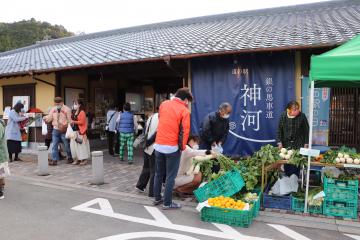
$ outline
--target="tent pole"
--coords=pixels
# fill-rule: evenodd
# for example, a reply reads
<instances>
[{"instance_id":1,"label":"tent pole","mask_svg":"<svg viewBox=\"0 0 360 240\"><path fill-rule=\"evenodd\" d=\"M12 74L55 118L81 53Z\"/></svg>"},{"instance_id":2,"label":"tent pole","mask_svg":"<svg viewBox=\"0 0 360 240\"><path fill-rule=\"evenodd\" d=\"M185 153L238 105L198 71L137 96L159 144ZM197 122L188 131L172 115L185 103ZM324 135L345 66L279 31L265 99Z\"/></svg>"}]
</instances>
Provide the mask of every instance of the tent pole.
<instances>
[{"instance_id":1,"label":"tent pole","mask_svg":"<svg viewBox=\"0 0 360 240\"><path fill-rule=\"evenodd\" d=\"M309 121L310 125L309 134L309 141L308 146L310 150L312 148L312 144L313 126L313 116L314 98L314 81L311 80L310 96L309 107ZM306 179L306 185L305 202L304 213L307 213L308 211L308 197L309 185L310 167L311 157L312 156L308 155L308 161Z\"/></svg>"}]
</instances>

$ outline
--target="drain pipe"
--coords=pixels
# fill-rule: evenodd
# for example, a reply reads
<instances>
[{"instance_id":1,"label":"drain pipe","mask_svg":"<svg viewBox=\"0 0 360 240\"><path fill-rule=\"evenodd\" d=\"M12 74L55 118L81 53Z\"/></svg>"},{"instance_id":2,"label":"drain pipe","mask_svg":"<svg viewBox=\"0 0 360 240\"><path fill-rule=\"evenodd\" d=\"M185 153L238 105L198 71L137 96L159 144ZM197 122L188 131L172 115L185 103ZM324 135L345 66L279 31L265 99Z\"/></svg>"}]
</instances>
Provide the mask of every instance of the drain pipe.
<instances>
[{"instance_id":1,"label":"drain pipe","mask_svg":"<svg viewBox=\"0 0 360 240\"><path fill-rule=\"evenodd\" d=\"M171 63L171 56L169 55L167 56L166 56L163 58L165 63L166 63L166 65L169 69L175 73L176 77L179 77L184 78L183 75L174 68Z\"/></svg>"}]
</instances>

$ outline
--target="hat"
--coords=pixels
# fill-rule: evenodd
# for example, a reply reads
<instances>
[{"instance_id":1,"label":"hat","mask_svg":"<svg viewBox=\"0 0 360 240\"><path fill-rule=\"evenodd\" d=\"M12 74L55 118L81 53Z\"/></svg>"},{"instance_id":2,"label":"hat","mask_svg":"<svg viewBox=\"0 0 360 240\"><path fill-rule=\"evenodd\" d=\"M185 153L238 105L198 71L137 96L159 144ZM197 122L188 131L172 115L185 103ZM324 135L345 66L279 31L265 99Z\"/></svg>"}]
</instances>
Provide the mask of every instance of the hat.
<instances>
[{"instance_id":1,"label":"hat","mask_svg":"<svg viewBox=\"0 0 360 240\"><path fill-rule=\"evenodd\" d=\"M55 97L54 100L55 103L59 103L63 102L63 99L60 97Z\"/></svg>"}]
</instances>

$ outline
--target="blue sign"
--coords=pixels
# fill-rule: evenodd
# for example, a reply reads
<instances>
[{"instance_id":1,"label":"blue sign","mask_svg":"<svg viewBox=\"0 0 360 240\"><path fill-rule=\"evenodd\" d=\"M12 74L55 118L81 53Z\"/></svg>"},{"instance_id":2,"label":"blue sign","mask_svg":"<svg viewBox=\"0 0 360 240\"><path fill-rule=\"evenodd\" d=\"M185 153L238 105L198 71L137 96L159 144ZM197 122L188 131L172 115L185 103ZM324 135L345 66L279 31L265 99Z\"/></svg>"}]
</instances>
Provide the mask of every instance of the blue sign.
<instances>
[{"instance_id":1,"label":"blue sign","mask_svg":"<svg viewBox=\"0 0 360 240\"><path fill-rule=\"evenodd\" d=\"M201 124L204 118L209 112L216 111L221 102L230 102L234 108L230 118L230 131L226 142L224 146L224 152L233 155L249 155L256 151L264 144L276 144L276 134L279 118L281 114L285 109L286 104L295 97L294 74L294 55L289 53L275 53L271 54L244 55L233 57L225 57L203 58L192 60L192 89L195 99L192 110L192 133L199 134Z\"/></svg>"},{"instance_id":2,"label":"blue sign","mask_svg":"<svg viewBox=\"0 0 360 240\"><path fill-rule=\"evenodd\" d=\"M330 88L314 88L314 106L313 117L314 115L313 122L313 144L322 145L328 146L329 126L330 99ZM306 115L309 120L309 90L309 77L303 77L302 82L302 110Z\"/></svg>"}]
</instances>

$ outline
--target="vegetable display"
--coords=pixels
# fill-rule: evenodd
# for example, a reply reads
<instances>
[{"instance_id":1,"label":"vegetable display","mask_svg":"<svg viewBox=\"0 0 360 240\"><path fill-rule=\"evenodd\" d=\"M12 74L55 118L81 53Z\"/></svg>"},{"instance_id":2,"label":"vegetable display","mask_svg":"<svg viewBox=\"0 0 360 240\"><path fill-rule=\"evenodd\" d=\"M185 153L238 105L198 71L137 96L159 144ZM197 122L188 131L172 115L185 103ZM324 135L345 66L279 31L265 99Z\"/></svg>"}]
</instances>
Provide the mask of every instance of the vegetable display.
<instances>
[{"instance_id":1,"label":"vegetable display","mask_svg":"<svg viewBox=\"0 0 360 240\"><path fill-rule=\"evenodd\" d=\"M281 159L278 148L268 144L269 145L262 146L260 150L254 153L253 156L239 162L239 168L242 175L245 181L247 190L250 191L254 189L260 181L262 174L262 165L266 165L271 164Z\"/></svg>"}]
</instances>

